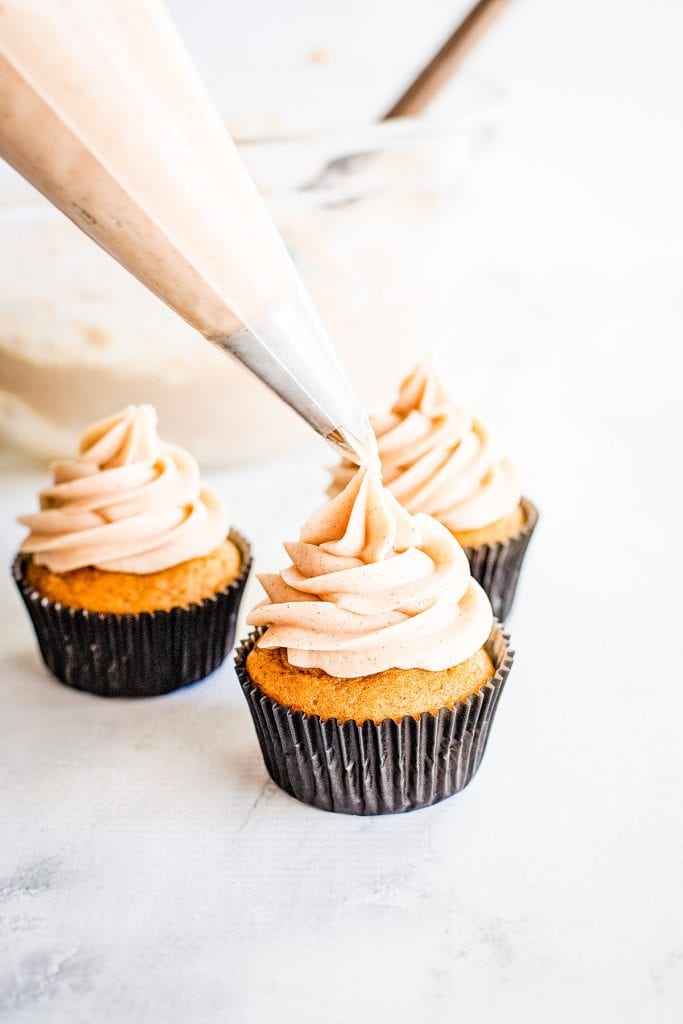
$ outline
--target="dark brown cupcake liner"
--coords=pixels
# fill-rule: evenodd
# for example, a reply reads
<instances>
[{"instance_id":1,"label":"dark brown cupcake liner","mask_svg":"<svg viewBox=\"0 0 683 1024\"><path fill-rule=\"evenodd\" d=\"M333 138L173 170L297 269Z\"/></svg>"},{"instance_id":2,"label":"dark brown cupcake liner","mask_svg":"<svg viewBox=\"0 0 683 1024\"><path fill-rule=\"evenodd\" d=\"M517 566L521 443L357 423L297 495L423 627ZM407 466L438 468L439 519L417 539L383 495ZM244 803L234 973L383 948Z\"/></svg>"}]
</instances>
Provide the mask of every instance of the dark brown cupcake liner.
<instances>
[{"instance_id":1,"label":"dark brown cupcake liner","mask_svg":"<svg viewBox=\"0 0 683 1024\"><path fill-rule=\"evenodd\" d=\"M43 660L54 676L68 686L100 696L134 698L162 695L201 680L220 666L234 645L238 609L251 566L250 544L234 529L229 536L240 552L242 561L240 574L222 590L201 602L164 611L129 614L99 613L69 607L42 596L26 579L27 556L18 555L13 564L13 575L34 626Z\"/></svg>"},{"instance_id":2,"label":"dark brown cupcake liner","mask_svg":"<svg viewBox=\"0 0 683 1024\"><path fill-rule=\"evenodd\" d=\"M494 615L500 621L505 621L512 606L524 557L539 516L537 508L527 498L522 498L521 502L525 517L525 525L518 535L506 541L479 545L475 547L464 547L470 566L471 573L487 594L491 603Z\"/></svg>"},{"instance_id":3,"label":"dark brown cupcake liner","mask_svg":"<svg viewBox=\"0 0 683 1024\"><path fill-rule=\"evenodd\" d=\"M432 805L462 790L473 778L481 763L495 711L514 658L507 635L496 621L485 646L496 668L494 676L472 695L456 703L453 708L441 708L437 714L423 713L417 718L408 715L397 721L388 718L377 724L369 720L360 725L351 720L343 723L296 711L271 699L250 679L246 667L246 658L264 629L255 630L239 647L235 657L237 675L251 712L266 767L275 784L302 802L330 811L361 815L373 815L404 812Z\"/></svg>"}]
</instances>

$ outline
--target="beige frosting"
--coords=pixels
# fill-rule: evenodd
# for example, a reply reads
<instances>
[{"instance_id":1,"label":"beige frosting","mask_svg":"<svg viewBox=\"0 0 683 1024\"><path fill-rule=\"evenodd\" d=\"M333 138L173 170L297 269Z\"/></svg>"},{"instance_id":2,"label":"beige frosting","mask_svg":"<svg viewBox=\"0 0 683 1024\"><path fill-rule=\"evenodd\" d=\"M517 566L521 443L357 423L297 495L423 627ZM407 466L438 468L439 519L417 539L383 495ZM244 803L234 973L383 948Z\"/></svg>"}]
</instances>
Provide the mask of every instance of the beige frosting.
<instances>
[{"instance_id":1,"label":"beige frosting","mask_svg":"<svg viewBox=\"0 0 683 1024\"><path fill-rule=\"evenodd\" d=\"M224 541L229 531L228 512L221 498L211 488L201 486L196 461L182 448L161 442L156 431L156 411L149 405L131 406L89 427L81 436L78 458L55 462L52 467L54 483L40 493L40 511L19 518L31 530L20 551L31 554L35 562L59 573L91 565L108 571L141 574L155 572L210 553Z\"/></svg>"},{"instance_id":2,"label":"beige frosting","mask_svg":"<svg viewBox=\"0 0 683 1024\"><path fill-rule=\"evenodd\" d=\"M224 337L267 312L298 280L293 264L163 4L156 0L100 3L84 0L56 3L51 0L5 0L0 6L0 154L76 223L182 317L209 337Z\"/></svg>"},{"instance_id":3,"label":"beige frosting","mask_svg":"<svg viewBox=\"0 0 683 1024\"><path fill-rule=\"evenodd\" d=\"M396 401L388 413L370 418L377 438L385 485L409 512L424 512L436 517L452 531L459 532L482 528L515 511L521 496L515 470L505 456L497 439L486 425L448 395L431 360L425 360L403 381ZM343 463L334 470L334 478L329 493L335 495L347 484L354 471L352 465Z\"/></svg>"},{"instance_id":4,"label":"beige frosting","mask_svg":"<svg viewBox=\"0 0 683 1024\"><path fill-rule=\"evenodd\" d=\"M251 625L269 627L258 643L265 648L285 647L290 665L318 669L341 679L367 675L391 668L441 670L460 664L476 652L488 638L493 614L487 597L470 575L467 557L451 533L432 517L422 514L411 516L382 485L378 462L358 469L342 492L310 518L303 528L298 542L284 544L293 564L279 573L259 576L268 596L247 617Z\"/></svg>"}]
</instances>

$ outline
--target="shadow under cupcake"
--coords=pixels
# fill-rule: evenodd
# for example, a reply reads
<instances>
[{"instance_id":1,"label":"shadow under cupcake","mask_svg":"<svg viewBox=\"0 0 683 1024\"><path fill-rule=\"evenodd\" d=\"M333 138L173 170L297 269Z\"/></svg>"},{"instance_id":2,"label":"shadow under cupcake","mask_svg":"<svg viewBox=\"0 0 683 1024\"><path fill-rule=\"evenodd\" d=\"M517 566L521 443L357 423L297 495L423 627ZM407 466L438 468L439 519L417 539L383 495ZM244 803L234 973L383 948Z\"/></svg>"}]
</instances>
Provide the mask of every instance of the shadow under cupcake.
<instances>
[{"instance_id":1,"label":"shadow under cupcake","mask_svg":"<svg viewBox=\"0 0 683 1024\"><path fill-rule=\"evenodd\" d=\"M300 542L285 545L293 564L280 573L260 577L268 596L247 618L258 629L237 649L236 671L250 709L267 770L279 787L304 802L326 810L355 814L396 813L428 806L454 794L471 782L480 765L497 705L513 661L508 639L494 619L486 596L471 576L465 554L446 529L428 515L410 516L381 485L378 466L358 470L341 494L314 515L302 529Z\"/></svg>"},{"instance_id":2,"label":"shadow under cupcake","mask_svg":"<svg viewBox=\"0 0 683 1024\"><path fill-rule=\"evenodd\" d=\"M150 406L133 406L89 428L82 437L78 457L53 464L54 483L41 493L40 512L20 518L31 529L13 565L13 575L34 626L43 660L55 677L73 688L108 697L145 697L163 694L198 681L217 669L233 647L239 605L252 562L249 544L238 532L229 529L226 507L216 492L200 485L196 462L183 450L160 442L156 434L156 415Z\"/></svg>"}]
</instances>

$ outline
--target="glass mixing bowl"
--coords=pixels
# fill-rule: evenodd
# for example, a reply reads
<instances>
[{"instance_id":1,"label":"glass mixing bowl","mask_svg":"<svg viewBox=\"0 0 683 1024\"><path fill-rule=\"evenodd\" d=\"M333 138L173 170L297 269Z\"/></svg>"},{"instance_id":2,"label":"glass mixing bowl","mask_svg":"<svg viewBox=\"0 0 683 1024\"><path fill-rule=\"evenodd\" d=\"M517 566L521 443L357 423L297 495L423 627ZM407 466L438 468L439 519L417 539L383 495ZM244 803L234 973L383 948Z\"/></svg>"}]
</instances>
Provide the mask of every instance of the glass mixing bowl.
<instances>
[{"instance_id":1,"label":"glass mixing bowl","mask_svg":"<svg viewBox=\"0 0 683 1024\"><path fill-rule=\"evenodd\" d=\"M6 165L0 166L0 243L5 269L0 281L0 433L9 444L44 458L72 450L76 434L87 423L131 402L150 402L158 408L162 435L189 448L205 464L243 460L279 450L306 436L306 427L246 371L200 337L115 263ZM386 378L393 385L425 348L437 349L452 334L454 278L466 257L457 233L458 214L473 178L474 163L498 123L500 103L494 90L481 87L455 91L437 117L405 119L313 136L243 139L241 153L275 218L297 266L363 400L371 409L384 395Z\"/></svg>"}]
</instances>

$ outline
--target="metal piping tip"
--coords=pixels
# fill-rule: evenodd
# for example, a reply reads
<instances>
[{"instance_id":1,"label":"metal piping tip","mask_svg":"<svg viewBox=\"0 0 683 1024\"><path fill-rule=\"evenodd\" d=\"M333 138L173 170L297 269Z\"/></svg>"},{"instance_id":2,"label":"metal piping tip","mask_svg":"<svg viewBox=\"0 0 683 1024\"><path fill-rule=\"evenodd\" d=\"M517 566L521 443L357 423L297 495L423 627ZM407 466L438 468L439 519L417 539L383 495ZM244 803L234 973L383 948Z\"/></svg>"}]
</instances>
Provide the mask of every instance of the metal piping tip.
<instances>
[{"instance_id":1,"label":"metal piping tip","mask_svg":"<svg viewBox=\"0 0 683 1024\"><path fill-rule=\"evenodd\" d=\"M325 438L338 454L357 465L364 465L379 458L376 438L368 421L364 416L359 425L361 429L357 428L353 430L343 427L337 427L331 432Z\"/></svg>"}]
</instances>

